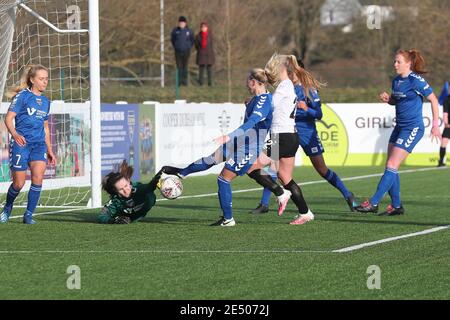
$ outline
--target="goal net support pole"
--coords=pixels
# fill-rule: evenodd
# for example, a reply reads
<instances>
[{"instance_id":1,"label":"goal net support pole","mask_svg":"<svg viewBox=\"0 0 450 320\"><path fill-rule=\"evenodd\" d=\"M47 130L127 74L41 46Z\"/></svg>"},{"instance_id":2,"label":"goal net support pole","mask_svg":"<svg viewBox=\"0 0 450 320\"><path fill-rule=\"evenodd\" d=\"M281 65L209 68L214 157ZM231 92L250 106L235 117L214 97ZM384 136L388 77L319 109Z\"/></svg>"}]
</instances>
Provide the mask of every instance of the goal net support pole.
<instances>
[{"instance_id":1,"label":"goal net support pole","mask_svg":"<svg viewBox=\"0 0 450 320\"><path fill-rule=\"evenodd\" d=\"M100 49L99 26L99 0L89 0L89 41L90 51L89 55L90 65L90 88L91 110L91 180L92 184L91 191L92 207L101 207L102 203L101 202L101 115L100 76Z\"/></svg>"}]
</instances>

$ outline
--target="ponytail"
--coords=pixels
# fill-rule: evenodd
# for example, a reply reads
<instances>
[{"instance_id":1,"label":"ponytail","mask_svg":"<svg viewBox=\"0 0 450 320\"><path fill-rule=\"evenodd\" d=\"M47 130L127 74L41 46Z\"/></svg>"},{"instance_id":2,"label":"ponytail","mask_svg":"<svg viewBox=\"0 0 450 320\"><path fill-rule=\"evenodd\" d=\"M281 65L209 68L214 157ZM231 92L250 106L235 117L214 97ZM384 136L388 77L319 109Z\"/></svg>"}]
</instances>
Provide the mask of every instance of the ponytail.
<instances>
[{"instance_id":1,"label":"ponytail","mask_svg":"<svg viewBox=\"0 0 450 320\"><path fill-rule=\"evenodd\" d=\"M419 75L428 73L428 72L425 67L425 60L423 56L419 50L415 49L410 49L412 50L399 50L396 55L402 55L405 59L406 61L411 62L411 70Z\"/></svg>"},{"instance_id":2,"label":"ponytail","mask_svg":"<svg viewBox=\"0 0 450 320\"><path fill-rule=\"evenodd\" d=\"M290 55L287 59L288 63L287 69L290 77L294 72L304 89L306 96L310 99L310 90L320 90L325 84L320 82L309 72L299 65L297 59L294 55Z\"/></svg>"},{"instance_id":3,"label":"ponytail","mask_svg":"<svg viewBox=\"0 0 450 320\"><path fill-rule=\"evenodd\" d=\"M268 83L274 86L278 85L280 81L280 69L281 65L285 66L289 77L292 79L293 74L295 74L304 88L306 94L310 99L310 90L318 90L327 84L319 82L311 73L307 71L298 64L297 59L294 55L279 55L275 53L271 58L266 65L264 69L268 79Z\"/></svg>"},{"instance_id":4,"label":"ponytail","mask_svg":"<svg viewBox=\"0 0 450 320\"><path fill-rule=\"evenodd\" d=\"M272 55L272 56L266 64L264 71L268 80L268 83L273 86L277 86L280 82L280 67L282 63L281 61L283 56L281 56L276 53Z\"/></svg>"}]
</instances>

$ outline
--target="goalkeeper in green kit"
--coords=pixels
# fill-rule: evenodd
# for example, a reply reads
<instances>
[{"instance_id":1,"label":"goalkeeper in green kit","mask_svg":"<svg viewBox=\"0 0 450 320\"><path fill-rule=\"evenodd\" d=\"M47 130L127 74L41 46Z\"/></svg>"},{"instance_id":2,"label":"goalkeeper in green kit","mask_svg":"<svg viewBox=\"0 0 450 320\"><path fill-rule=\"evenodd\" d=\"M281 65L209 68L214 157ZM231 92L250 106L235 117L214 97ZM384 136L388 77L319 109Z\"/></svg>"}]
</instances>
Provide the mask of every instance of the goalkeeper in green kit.
<instances>
[{"instance_id":1,"label":"goalkeeper in green kit","mask_svg":"<svg viewBox=\"0 0 450 320\"><path fill-rule=\"evenodd\" d=\"M131 182L131 177L133 173L133 167L129 166L126 161L123 161L117 172L111 172L103 178L102 185L103 189L110 195L110 199L102 209L101 213L98 218L99 223L108 224L127 224L144 218L156 202L156 197L154 192L163 173L163 169L157 173L153 179L149 183L145 184L138 182Z\"/></svg>"}]
</instances>

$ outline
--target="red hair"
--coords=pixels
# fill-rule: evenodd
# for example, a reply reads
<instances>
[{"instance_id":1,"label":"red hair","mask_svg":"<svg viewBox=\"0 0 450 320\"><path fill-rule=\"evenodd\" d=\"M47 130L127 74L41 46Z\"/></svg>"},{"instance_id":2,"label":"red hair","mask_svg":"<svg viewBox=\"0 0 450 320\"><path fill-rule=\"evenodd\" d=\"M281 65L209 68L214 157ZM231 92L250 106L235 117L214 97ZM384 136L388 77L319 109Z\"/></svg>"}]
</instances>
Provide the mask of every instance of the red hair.
<instances>
[{"instance_id":1,"label":"red hair","mask_svg":"<svg viewBox=\"0 0 450 320\"><path fill-rule=\"evenodd\" d=\"M410 49L412 50L401 50L397 51L397 55L402 55L405 59L407 62L411 62L411 70L418 74L425 74L429 72L425 69L425 60L419 50L415 49Z\"/></svg>"}]
</instances>

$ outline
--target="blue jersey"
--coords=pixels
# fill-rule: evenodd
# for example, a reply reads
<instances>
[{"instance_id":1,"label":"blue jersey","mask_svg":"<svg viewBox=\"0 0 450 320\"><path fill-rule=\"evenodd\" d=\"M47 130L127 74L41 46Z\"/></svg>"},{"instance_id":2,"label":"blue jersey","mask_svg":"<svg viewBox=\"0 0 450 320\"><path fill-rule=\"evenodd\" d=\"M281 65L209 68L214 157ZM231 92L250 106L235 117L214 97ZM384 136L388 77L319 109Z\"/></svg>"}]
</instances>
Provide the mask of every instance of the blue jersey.
<instances>
[{"instance_id":1,"label":"blue jersey","mask_svg":"<svg viewBox=\"0 0 450 320\"><path fill-rule=\"evenodd\" d=\"M265 140L272 124L273 105L271 93L266 93L254 97L246 106L245 117L244 124L228 135L232 139L227 143L223 145L223 151L224 157L228 159L225 165L226 168L240 176L244 175L251 167L262 151L265 144Z\"/></svg>"},{"instance_id":2,"label":"blue jersey","mask_svg":"<svg viewBox=\"0 0 450 320\"><path fill-rule=\"evenodd\" d=\"M244 122L241 126L228 135L232 139L238 137L244 134L251 129L255 130L257 135L259 135L264 132L268 132L271 126L272 122L272 114L273 110L272 93L266 93L253 97L246 107Z\"/></svg>"},{"instance_id":3,"label":"blue jersey","mask_svg":"<svg viewBox=\"0 0 450 320\"><path fill-rule=\"evenodd\" d=\"M36 95L28 89L24 89L15 96L8 110L16 113L15 120L15 128L18 134L24 136L27 143L45 142L44 122L48 120L50 108L50 101L44 96L38 96Z\"/></svg>"},{"instance_id":4,"label":"blue jersey","mask_svg":"<svg viewBox=\"0 0 450 320\"><path fill-rule=\"evenodd\" d=\"M307 111L298 108L296 112L296 116L295 118L297 131L299 132L307 130L310 131L315 131L316 129L315 121L322 119L323 114L321 107L321 100L317 90L310 90L310 97L307 97L304 91L304 88L300 85L295 85L295 91L299 102L301 101L305 102L308 107Z\"/></svg>"},{"instance_id":5,"label":"blue jersey","mask_svg":"<svg viewBox=\"0 0 450 320\"><path fill-rule=\"evenodd\" d=\"M404 78L398 75L393 81L392 86L392 98L395 102L396 108L396 121L397 125L404 127L420 125L423 126L423 116L422 112L423 102L423 97L427 97L434 92L431 86L427 83L425 79L413 72Z\"/></svg>"}]
</instances>

